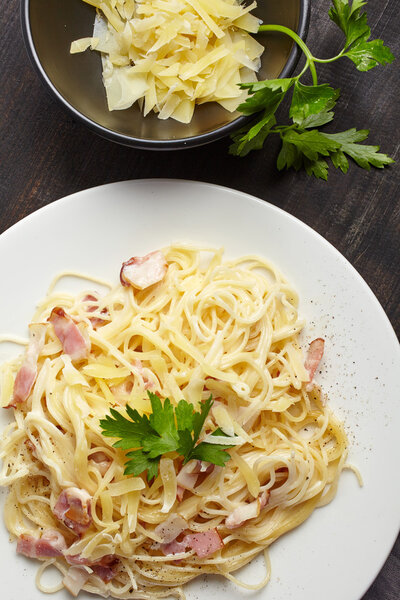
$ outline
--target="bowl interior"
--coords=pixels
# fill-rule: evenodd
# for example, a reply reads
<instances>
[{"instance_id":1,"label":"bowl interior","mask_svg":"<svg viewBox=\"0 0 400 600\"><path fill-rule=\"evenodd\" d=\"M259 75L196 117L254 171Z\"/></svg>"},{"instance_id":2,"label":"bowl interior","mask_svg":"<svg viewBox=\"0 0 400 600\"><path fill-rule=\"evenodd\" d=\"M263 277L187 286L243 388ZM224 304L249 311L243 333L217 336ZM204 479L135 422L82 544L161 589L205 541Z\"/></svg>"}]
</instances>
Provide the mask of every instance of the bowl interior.
<instances>
[{"instance_id":1,"label":"bowl interior","mask_svg":"<svg viewBox=\"0 0 400 600\"><path fill-rule=\"evenodd\" d=\"M26 0L25 4L28 15L31 37L31 47L35 60L41 71L65 102L95 124L124 136L140 139L157 141L183 139L206 134L230 123L238 117L238 113L231 114L215 103L210 103L197 107L193 119L189 125L182 124L170 119L163 121L153 114L143 117L137 106L121 111L108 111L101 75L101 62L99 54L89 50L82 54L70 55L69 50L71 42L76 39L92 35L95 13L95 9L80 0ZM263 56L259 79L279 77L286 64L292 49L292 43L289 37L278 34L265 34L258 36L259 41L267 47ZM286 0L280 3L273 0L258 0L258 7L254 13L266 23L282 24L297 31L300 17L301 0Z\"/></svg>"}]
</instances>

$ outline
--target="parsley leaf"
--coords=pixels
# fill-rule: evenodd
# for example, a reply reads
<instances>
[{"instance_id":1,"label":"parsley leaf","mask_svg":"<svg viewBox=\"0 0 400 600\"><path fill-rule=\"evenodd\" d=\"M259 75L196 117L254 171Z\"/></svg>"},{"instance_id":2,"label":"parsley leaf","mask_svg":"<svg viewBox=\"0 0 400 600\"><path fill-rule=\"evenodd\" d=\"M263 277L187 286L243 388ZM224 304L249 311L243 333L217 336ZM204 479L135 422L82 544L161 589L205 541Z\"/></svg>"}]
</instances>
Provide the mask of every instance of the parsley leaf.
<instances>
[{"instance_id":1,"label":"parsley leaf","mask_svg":"<svg viewBox=\"0 0 400 600\"><path fill-rule=\"evenodd\" d=\"M310 115L303 120L301 124L302 129L306 129L316 127L320 127L332 121L334 117L334 112L330 110L324 110L319 113Z\"/></svg>"},{"instance_id":2,"label":"parsley leaf","mask_svg":"<svg viewBox=\"0 0 400 600\"><path fill-rule=\"evenodd\" d=\"M367 14L361 10L368 3L364 0L332 0L332 6L329 13L331 19L343 32L346 39L342 51L336 56L330 59L316 59L297 34L284 26L276 25L262 25L258 31L277 31L288 35L300 46L306 57L306 64L301 73L293 78L278 79L241 84L240 88L248 90L248 97L238 108L243 114L253 117L253 121L231 136L233 141L229 149L231 155L246 156L249 152L262 148L269 135L280 135L282 146L277 159L278 170L293 168L297 171L304 168L307 173L320 179L327 180L330 160L334 167L346 173L349 167L348 157L352 158L359 166L367 170L373 167L382 168L394 162L388 155L379 152L379 146L371 146L359 143L365 140L369 132L365 130L358 131L354 128L338 134L327 134L317 129L331 122L335 116L333 110L341 92L326 83L318 84L316 64L333 62L345 57L353 61L359 71L367 71L379 65L389 64L394 60L394 56L381 40L370 40L371 30L367 22ZM291 96L289 113L292 123L282 125L277 122L276 113L283 100L289 92ZM304 85L300 80L306 70L310 70L313 81L313 85Z\"/></svg>"},{"instance_id":3,"label":"parsley leaf","mask_svg":"<svg viewBox=\"0 0 400 600\"><path fill-rule=\"evenodd\" d=\"M348 0L332 0L333 5L329 12L330 19L342 30L346 37L346 41L344 49L346 49L358 40L364 40L369 38L371 34L371 31L367 23L367 15L365 12L360 15L360 9L368 3L364 0L353 0L351 5Z\"/></svg>"},{"instance_id":4,"label":"parsley leaf","mask_svg":"<svg viewBox=\"0 0 400 600\"><path fill-rule=\"evenodd\" d=\"M278 79L246 83L242 83L239 87L248 91L248 96L245 102L239 105L238 110L247 115L251 115L263 109L266 116L274 114L285 95L294 82L293 79Z\"/></svg>"},{"instance_id":5,"label":"parsley leaf","mask_svg":"<svg viewBox=\"0 0 400 600\"><path fill-rule=\"evenodd\" d=\"M155 394L147 392L151 403L152 412L149 417L140 415L137 410L127 405L126 410L129 419L114 409L110 409L110 414L99 422L104 436L121 438L112 445L129 451L126 455L129 460L125 464L125 475L131 474L137 476L145 472L149 481L157 476L160 458L164 454L171 452L176 452L184 457L184 464L194 458L207 461L222 466L231 458L225 451L231 446L228 436L226 445L202 443L197 443L205 422L213 403L212 396L202 403L199 412L195 411L193 405L183 400L179 402L175 409L168 398L162 403L159 397Z\"/></svg>"},{"instance_id":6,"label":"parsley leaf","mask_svg":"<svg viewBox=\"0 0 400 600\"><path fill-rule=\"evenodd\" d=\"M307 158L312 161L317 160L320 154L324 156L329 156L330 151L334 151L340 148L340 143L334 140L331 140L322 133L315 129L301 133L294 130L290 130L284 133L282 137L288 143L292 144L297 147L300 152Z\"/></svg>"},{"instance_id":7,"label":"parsley leaf","mask_svg":"<svg viewBox=\"0 0 400 600\"><path fill-rule=\"evenodd\" d=\"M302 125L305 120L310 117L316 115L333 107L339 95L339 90L335 90L327 84L308 86L302 84L296 80L289 114L295 124Z\"/></svg>"},{"instance_id":8,"label":"parsley leaf","mask_svg":"<svg viewBox=\"0 0 400 600\"><path fill-rule=\"evenodd\" d=\"M127 420L123 415L114 409L110 409L111 416L107 415L104 419L100 421L100 426L102 427L104 436L122 438L113 445L123 449L137 448L141 445L143 437L152 433L152 431L147 416L140 416L137 410L133 410L127 405L126 409L131 421Z\"/></svg>"},{"instance_id":9,"label":"parsley leaf","mask_svg":"<svg viewBox=\"0 0 400 600\"><path fill-rule=\"evenodd\" d=\"M379 152L379 146L372 146L358 143L367 139L369 132L366 130L358 130L354 128L340 133L330 134L315 130L300 132L291 129L280 133L283 142L277 164L279 170L292 167L298 170L303 167L308 174L327 181L329 165L324 157L330 158L334 167L340 169L343 173L347 172L349 165L346 155L353 159L361 167L369 171L371 167L381 168L394 162L390 157Z\"/></svg>"},{"instance_id":10,"label":"parsley leaf","mask_svg":"<svg viewBox=\"0 0 400 600\"><path fill-rule=\"evenodd\" d=\"M331 153L330 157L335 168L340 169L343 173L347 173L349 167L349 163L344 153L340 150Z\"/></svg>"},{"instance_id":11,"label":"parsley leaf","mask_svg":"<svg viewBox=\"0 0 400 600\"><path fill-rule=\"evenodd\" d=\"M304 157L304 167L308 175L314 175L316 178L325 180L326 181L328 177L328 171L329 165L325 160L321 159L317 159L312 161Z\"/></svg>"},{"instance_id":12,"label":"parsley leaf","mask_svg":"<svg viewBox=\"0 0 400 600\"><path fill-rule=\"evenodd\" d=\"M200 413L196 412L193 417L193 425L194 441L195 443L198 439L208 414L213 404L212 395L205 401L201 403Z\"/></svg>"},{"instance_id":13,"label":"parsley leaf","mask_svg":"<svg viewBox=\"0 0 400 600\"><path fill-rule=\"evenodd\" d=\"M356 143L365 140L368 136L369 130L362 130L358 131L354 128L341 133L333 134L322 133L322 135L331 141L335 141L339 143L341 152L349 156L361 167L369 171L372 165L377 168L381 168L395 161L386 155L379 152L379 146L374 146ZM344 163L342 156L334 159Z\"/></svg>"},{"instance_id":14,"label":"parsley leaf","mask_svg":"<svg viewBox=\"0 0 400 600\"><path fill-rule=\"evenodd\" d=\"M262 119L249 129L246 127L240 130L235 134L232 137L234 143L231 145L229 150L230 154L241 156L245 156L253 150L261 149L272 128L276 123L275 116L265 113Z\"/></svg>"},{"instance_id":15,"label":"parsley leaf","mask_svg":"<svg viewBox=\"0 0 400 600\"><path fill-rule=\"evenodd\" d=\"M130 459L125 466L124 474L127 475L132 474L130 475L138 476L147 470L147 478L149 481L158 475L159 457L154 458L150 458L147 453L139 449L128 452L126 456Z\"/></svg>"},{"instance_id":16,"label":"parsley leaf","mask_svg":"<svg viewBox=\"0 0 400 600\"><path fill-rule=\"evenodd\" d=\"M391 63L394 59L394 56L388 47L384 46L383 41L378 39L371 41L359 43L352 47L345 54L356 66L359 71L365 72L375 67L379 64L383 65Z\"/></svg>"},{"instance_id":17,"label":"parsley leaf","mask_svg":"<svg viewBox=\"0 0 400 600\"><path fill-rule=\"evenodd\" d=\"M187 429L178 431L179 437L179 445L177 450L180 455L185 456L185 463L189 461L194 447L194 443L190 429Z\"/></svg>"},{"instance_id":18,"label":"parsley leaf","mask_svg":"<svg viewBox=\"0 0 400 600\"><path fill-rule=\"evenodd\" d=\"M202 442L195 446L191 453L191 459L195 458L199 460L207 461L219 466L224 466L227 461L229 461L230 455L223 451L230 448L235 444L229 443L231 438L224 433L219 427L210 435L215 436L219 436L226 437L226 444L214 444L206 442Z\"/></svg>"},{"instance_id":19,"label":"parsley leaf","mask_svg":"<svg viewBox=\"0 0 400 600\"><path fill-rule=\"evenodd\" d=\"M203 442L196 446L191 455L191 459L192 458L209 462L219 466L224 466L226 462L230 460L230 455L225 452L224 450L232 447L228 445L224 446Z\"/></svg>"},{"instance_id":20,"label":"parsley leaf","mask_svg":"<svg viewBox=\"0 0 400 600\"><path fill-rule=\"evenodd\" d=\"M332 21L336 23L342 30L346 37L346 41L344 50L348 50L343 55L351 59L359 71L367 71L375 67L379 64L384 65L392 62L395 58L388 47L384 46L383 40L379 40L368 41L371 35L371 30L367 23L367 17L366 13L360 13L360 9L368 3L362 0L353 0L351 6L348 0L333 0L333 6L330 10L329 15Z\"/></svg>"},{"instance_id":21,"label":"parsley leaf","mask_svg":"<svg viewBox=\"0 0 400 600\"><path fill-rule=\"evenodd\" d=\"M151 392L147 392L150 399L152 409L152 413L149 418L149 422L152 429L161 436L165 435L177 438L176 431L173 406L168 398L167 398L162 405L160 398L155 394Z\"/></svg>"},{"instance_id":22,"label":"parsley leaf","mask_svg":"<svg viewBox=\"0 0 400 600\"><path fill-rule=\"evenodd\" d=\"M184 400L181 400L175 409L175 413L177 422L177 426L178 430L193 430L193 406Z\"/></svg>"},{"instance_id":23,"label":"parsley leaf","mask_svg":"<svg viewBox=\"0 0 400 600\"><path fill-rule=\"evenodd\" d=\"M303 165L303 161L302 156L297 147L287 141L283 137L282 142L282 147L280 152L278 156L277 163L278 170L288 169L292 167L297 171L301 169Z\"/></svg>"}]
</instances>

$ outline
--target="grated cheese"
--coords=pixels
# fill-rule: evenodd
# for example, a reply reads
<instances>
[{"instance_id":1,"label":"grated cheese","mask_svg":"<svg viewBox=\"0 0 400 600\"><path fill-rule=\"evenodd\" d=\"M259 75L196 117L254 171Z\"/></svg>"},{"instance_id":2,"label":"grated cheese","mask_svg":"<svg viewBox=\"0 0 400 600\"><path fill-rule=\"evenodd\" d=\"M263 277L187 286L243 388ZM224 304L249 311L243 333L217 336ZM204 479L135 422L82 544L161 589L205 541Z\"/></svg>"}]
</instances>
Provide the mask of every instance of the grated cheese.
<instances>
[{"instance_id":1,"label":"grated cheese","mask_svg":"<svg viewBox=\"0 0 400 600\"><path fill-rule=\"evenodd\" d=\"M151 111L155 111L160 119L172 118L183 123L190 123L196 105L208 102L216 102L232 113L246 97L247 92L239 88L238 84L255 80L264 47L248 34L258 32L260 21L249 12L256 7L256 1L246 6L234 0L82 0L98 9L93 37L74 41L71 45L71 53L82 52L89 48L102 53L103 77L109 111L129 109L137 100L145 116Z\"/></svg>"}]
</instances>

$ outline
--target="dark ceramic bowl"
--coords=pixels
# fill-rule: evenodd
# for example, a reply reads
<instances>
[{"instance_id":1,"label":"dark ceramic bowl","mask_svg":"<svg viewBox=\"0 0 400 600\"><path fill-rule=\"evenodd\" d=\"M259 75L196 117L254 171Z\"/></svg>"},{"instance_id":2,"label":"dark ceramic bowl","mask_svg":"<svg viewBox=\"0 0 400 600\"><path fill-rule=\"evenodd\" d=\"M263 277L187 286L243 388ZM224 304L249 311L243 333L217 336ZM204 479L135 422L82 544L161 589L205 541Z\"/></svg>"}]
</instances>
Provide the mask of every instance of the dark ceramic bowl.
<instances>
[{"instance_id":1,"label":"dark ceramic bowl","mask_svg":"<svg viewBox=\"0 0 400 600\"><path fill-rule=\"evenodd\" d=\"M190 124L182 124L172 119L161 121L152 113L144 118L136 105L127 110L110 112L107 107L106 98L101 75L101 62L98 53L87 51L83 54L71 55L69 51L71 41L92 35L95 9L80 0L21 0L22 23L24 36L29 55L40 77L52 93L74 116L100 135L115 142L134 147L150 149L177 149L202 145L226 136L245 124L248 118L227 112L214 102L197 107ZM264 33L256 38L268 48L262 58L262 66L258 75L259 79L286 77L292 73L299 58L299 51L288 36L274 33ZM266 23L284 25L296 31L304 39L307 33L310 13L310 0L258 0L258 9L253 13Z\"/></svg>"}]
</instances>

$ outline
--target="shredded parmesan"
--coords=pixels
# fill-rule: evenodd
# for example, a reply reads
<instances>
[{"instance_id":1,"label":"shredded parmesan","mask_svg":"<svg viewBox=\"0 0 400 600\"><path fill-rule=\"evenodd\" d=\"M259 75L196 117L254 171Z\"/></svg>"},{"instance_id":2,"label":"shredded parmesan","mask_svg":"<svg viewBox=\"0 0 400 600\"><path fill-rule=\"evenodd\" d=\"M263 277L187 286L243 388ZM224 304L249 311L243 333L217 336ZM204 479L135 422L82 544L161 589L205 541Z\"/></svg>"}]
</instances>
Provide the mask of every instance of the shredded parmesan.
<instances>
[{"instance_id":1,"label":"shredded parmesan","mask_svg":"<svg viewBox=\"0 0 400 600\"><path fill-rule=\"evenodd\" d=\"M174 504L176 499L177 487L176 475L173 461L172 459L163 457L160 461L160 474L164 489L164 499L163 506L161 509L161 513L168 513L171 509Z\"/></svg>"},{"instance_id":2,"label":"shredded parmesan","mask_svg":"<svg viewBox=\"0 0 400 600\"><path fill-rule=\"evenodd\" d=\"M93 36L74 41L71 45L71 53L84 52L88 47L101 53L103 66L103 78L109 110L125 110L138 101L145 116L152 110L162 119L172 118L183 123L190 123L196 105L208 102L216 102L232 113L245 98L247 92L240 89L238 84L255 80L264 47L248 34L258 32L260 21L249 12L256 7L256 2L246 6L235 0L101 0L83 0L98 9Z\"/></svg>"}]
</instances>

